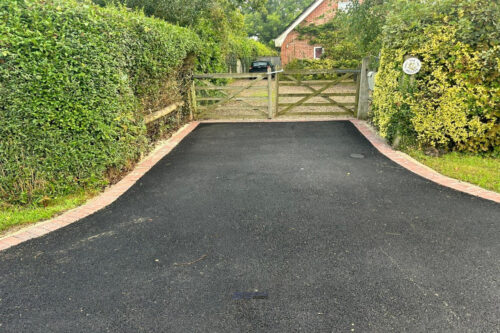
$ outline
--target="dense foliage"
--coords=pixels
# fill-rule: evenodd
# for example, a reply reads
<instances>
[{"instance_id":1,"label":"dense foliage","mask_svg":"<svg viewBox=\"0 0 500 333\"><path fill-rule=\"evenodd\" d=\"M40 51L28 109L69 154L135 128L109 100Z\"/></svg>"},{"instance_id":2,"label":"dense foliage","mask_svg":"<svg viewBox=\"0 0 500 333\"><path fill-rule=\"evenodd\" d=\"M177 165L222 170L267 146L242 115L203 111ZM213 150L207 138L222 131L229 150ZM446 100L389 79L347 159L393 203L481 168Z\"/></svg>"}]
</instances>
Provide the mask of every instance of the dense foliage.
<instances>
[{"instance_id":1,"label":"dense foliage","mask_svg":"<svg viewBox=\"0 0 500 333\"><path fill-rule=\"evenodd\" d=\"M421 146L431 146L445 150L484 151L499 150L500 143L500 3L486 0L444 0L433 2L421 0L412 2L400 1L395 2L384 26L382 55L374 95L373 120L382 135L392 141L399 137L408 143L416 140ZM403 73L401 67L406 56L416 56L423 61L423 69L413 79Z\"/></svg>"},{"instance_id":2,"label":"dense foliage","mask_svg":"<svg viewBox=\"0 0 500 333\"><path fill-rule=\"evenodd\" d=\"M144 115L186 97L192 71L207 72L225 72L236 58L248 62L259 56L275 54L271 49L246 37L249 32L267 43L279 34L312 0L154 0L121 0L125 6L143 10L145 14L123 7L105 4L106 0L96 0L102 7L95 6L88 0L0 0L0 145L0 201L15 203L35 203L83 188L103 186L116 174L129 167L170 124L168 118L147 129L143 121ZM340 13L328 24L301 28L302 35L325 47L325 57L320 61L296 61L289 65L294 68L357 67L362 57L381 55L373 101L372 121L388 140L434 147L445 150L490 151L500 148L500 4L494 1L472 0L407 1L403 0L366 0L360 4L356 0L349 11ZM401 66L406 56L418 56L423 62L422 71L412 78L402 73Z\"/></svg>"},{"instance_id":3,"label":"dense foliage","mask_svg":"<svg viewBox=\"0 0 500 333\"><path fill-rule=\"evenodd\" d=\"M389 2L386 0L366 0L361 2L354 0L349 11L339 11L331 21L321 25L311 25L299 27L297 30L301 33L301 38L306 38L310 40L312 44L322 45L325 50L322 61L312 67L322 66L327 67L332 64L337 64L342 66L357 67L360 63L362 58L366 56L378 56L381 50L382 30L389 8Z\"/></svg>"},{"instance_id":4,"label":"dense foliage","mask_svg":"<svg viewBox=\"0 0 500 333\"><path fill-rule=\"evenodd\" d=\"M242 9L245 16L245 22L247 31L249 35L258 37L261 42L268 45L274 46L273 40L281 33L285 30L285 29L298 15L302 13L305 8L311 4L314 0L267 0L264 5L259 7L251 6L243 7Z\"/></svg>"},{"instance_id":5,"label":"dense foliage","mask_svg":"<svg viewBox=\"0 0 500 333\"><path fill-rule=\"evenodd\" d=\"M142 8L146 15L156 17L181 26L195 26L198 21L206 15L210 13L214 8L222 8L229 15L238 11L239 8L246 11L252 11L262 9L266 0L177 0L121 0L120 2L131 8ZM105 4L113 1L105 0L95 0L96 3Z\"/></svg>"},{"instance_id":6,"label":"dense foliage","mask_svg":"<svg viewBox=\"0 0 500 333\"><path fill-rule=\"evenodd\" d=\"M289 66L304 68L315 68L345 66L358 66L361 59L366 56L371 56L373 65L380 63L373 100L373 110L372 119L382 135L392 142L430 146L443 150L482 151L491 151L500 146L500 69L500 2L484 0L444 0L434 1L418 0L414 1L396 0L367 0L360 3L354 0L350 11L338 13L332 21L320 26L311 25L299 28L303 38L307 38L325 48L324 58L320 61L297 61ZM423 61L423 70L412 78L402 72L402 64L407 56L416 56Z\"/></svg>"},{"instance_id":7,"label":"dense foliage","mask_svg":"<svg viewBox=\"0 0 500 333\"><path fill-rule=\"evenodd\" d=\"M180 99L193 64L190 56L198 51L201 44L197 35L186 29L121 8L111 7L101 8L85 1L67 0L0 0L0 107L0 200L13 203L37 202L82 188L103 185L112 171L118 172L138 157L148 147L147 130L143 122L143 115Z\"/></svg>"},{"instance_id":8,"label":"dense foliage","mask_svg":"<svg viewBox=\"0 0 500 333\"><path fill-rule=\"evenodd\" d=\"M197 72L225 72L239 59L248 64L257 57L275 55L275 51L247 37L242 10L249 11L257 10L262 8L264 0L192 0L188 1L182 0L119 0L129 8L142 9L146 15L160 18L174 24L189 28L198 34L203 44L198 59ZM93 0L97 3L103 5L113 0Z\"/></svg>"}]
</instances>

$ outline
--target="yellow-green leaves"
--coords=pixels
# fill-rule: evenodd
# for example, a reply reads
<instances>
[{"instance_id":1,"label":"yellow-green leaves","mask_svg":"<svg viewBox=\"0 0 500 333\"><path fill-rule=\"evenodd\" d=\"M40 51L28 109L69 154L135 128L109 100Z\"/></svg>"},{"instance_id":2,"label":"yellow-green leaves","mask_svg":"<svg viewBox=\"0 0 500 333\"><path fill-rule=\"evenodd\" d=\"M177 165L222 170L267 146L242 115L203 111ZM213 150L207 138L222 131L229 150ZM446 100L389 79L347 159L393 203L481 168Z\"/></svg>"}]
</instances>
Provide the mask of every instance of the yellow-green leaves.
<instances>
[{"instance_id":1,"label":"yellow-green leaves","mask_svg":"<svg viewBox=\"0 0 500 333\"><path fill-rule=\"evenodd\" d=\"M476 152L499 149L500 143L499 117L500 103L500 72L499 68L500 50L500 31L496 28L500 19L500 6L489 1L479 0L474 2L463 0L454 1L444 0L436 3L415 2L410 5L401 2L398 10L393 12L388 19L386 29L391 35L385 37L379 71L376 78L376 87L373 103L373 120L384 136L392 140L398 135L406 135L410 141L417 140L420 145L429 145L449 150L460 150ZM423 64L422 71L411 79L401 71L401 65L406 55L416 56L421 59ZM422 16L412 18L417 23L410 30L399 17L406 17L418 7L430 7L418 11Z\"/></svg>"}]
</instances>

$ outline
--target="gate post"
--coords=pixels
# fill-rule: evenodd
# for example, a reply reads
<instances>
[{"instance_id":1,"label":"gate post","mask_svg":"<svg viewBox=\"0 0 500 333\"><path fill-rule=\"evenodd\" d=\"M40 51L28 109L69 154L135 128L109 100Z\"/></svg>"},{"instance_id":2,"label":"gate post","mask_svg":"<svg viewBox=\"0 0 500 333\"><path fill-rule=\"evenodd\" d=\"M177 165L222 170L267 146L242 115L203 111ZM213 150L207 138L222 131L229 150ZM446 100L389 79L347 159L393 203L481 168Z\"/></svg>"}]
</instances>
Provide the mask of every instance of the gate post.
<instances>
[{"instance_id":1,"label":"gate post","mask_svg":"<svg viewBox=\"0 0 500 333\"><path fill-rule=\"evenodd\" d=\"M279 116L279 83L280 75L279 70L275 75L275 105L274 116L277 117Z\"/></svg>"},{"instance_id":2,"label":"gate post","mask_svg":"<svg viewBox=\"0 0 500 333\"><path fill-rule=\"evenodd\" d=\"M273 114L272 95L272 78L271 69L272 68L268 67L267 75L268 87L268 119L272 119L273 118Z\"/></svg>"},{"instance_id":3,"label":"gate post","mask_svg":"<svg viewBox=\"0 0 500 333\"><path fill-rule=\"evenodd\" d=\"M197 115L197 99L196 92L195 81L193 78L189 92L190 103L191 103L189 119L191 121L193 121Z\"/></svg>"},{"instance_id":4,"label":"gate post","mask_svg":"<svg viewBox=\"0 0 500 333\"><path fill-rule=\"evenodd\" d=\"M368 117L369 107L369 94L368 75L369 57L363 58L359 80L359 88L357 116L358 119L365 119Z\"/></svg>"}]
</instances>

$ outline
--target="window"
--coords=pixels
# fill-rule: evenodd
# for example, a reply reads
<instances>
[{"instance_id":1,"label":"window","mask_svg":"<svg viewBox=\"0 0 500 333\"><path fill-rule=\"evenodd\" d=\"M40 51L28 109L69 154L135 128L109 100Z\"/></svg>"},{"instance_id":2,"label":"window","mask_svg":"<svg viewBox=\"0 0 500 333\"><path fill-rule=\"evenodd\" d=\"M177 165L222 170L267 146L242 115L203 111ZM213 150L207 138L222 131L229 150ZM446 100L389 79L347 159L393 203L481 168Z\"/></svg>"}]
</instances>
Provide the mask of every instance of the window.
<instances>
[{"instance_id":1,"label":"window","mask_svg":"<svg viewBox=\"0 0 500 333\"><path fill-rule=\"evenodd\" d=\"M314 59L321 59L321 57L323 54L324 49L321 47L314 47Z\"/></svg>"},{"instance_id":2,"label":"window","mask_svg":"<svg viewBox=\"0 0 500 333\"><path fill-rule=\"evenodd\" d=\"M268 62L260 61L256 62L253 62L251 66L254 67L266 67L270 64Z\"/></svg>"},{"instance_id":3,"label":"window","mask_svg":"<svg viewBox=\"0 0 500 333\"><path fill-rule=\"evenodd\" d=\"M345 12L349 10L352 6L352 1L342 1L338 2L338 10L341 11Z\"/></svg>"}]
</instances>

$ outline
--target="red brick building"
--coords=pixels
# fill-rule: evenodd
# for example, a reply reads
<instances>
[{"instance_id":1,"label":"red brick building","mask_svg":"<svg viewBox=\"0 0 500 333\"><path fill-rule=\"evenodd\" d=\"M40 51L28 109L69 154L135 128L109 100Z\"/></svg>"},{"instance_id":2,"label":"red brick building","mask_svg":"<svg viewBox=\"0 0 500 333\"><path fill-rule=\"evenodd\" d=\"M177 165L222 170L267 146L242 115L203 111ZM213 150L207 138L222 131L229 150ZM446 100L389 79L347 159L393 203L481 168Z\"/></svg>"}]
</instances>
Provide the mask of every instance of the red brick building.
<instances>
[{"instance_id":1,"label":"red brick building","mask_svg":"<svg viewBox=\"0 0 500 333\"><path fill-rule=\"evenodd\" d=\"M352 2L350 1L328 0L316 0L299 15L285 30L280 36L275 39L275 43L276 47L281 48L281 60L283 68L291 61L295 59L319 59L323 53L323 47L320 45L311 45L309 39L299 39L299 33L295 30L299 26L314 24L318 25L323 24L333 18L338 10L346 10Z\"/></svg>"}]
</instances>

